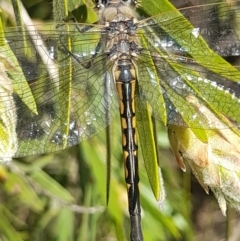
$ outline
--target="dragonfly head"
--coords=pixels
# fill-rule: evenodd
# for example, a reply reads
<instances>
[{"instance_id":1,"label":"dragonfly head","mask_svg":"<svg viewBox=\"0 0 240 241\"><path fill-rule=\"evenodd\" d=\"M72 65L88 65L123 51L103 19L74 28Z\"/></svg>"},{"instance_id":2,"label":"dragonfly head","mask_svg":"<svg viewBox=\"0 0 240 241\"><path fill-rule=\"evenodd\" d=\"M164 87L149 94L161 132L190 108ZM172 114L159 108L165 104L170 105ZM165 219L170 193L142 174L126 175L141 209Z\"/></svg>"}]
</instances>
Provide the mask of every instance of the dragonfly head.
<instances>
[{"instance_id":1,"label":"dragonfly head","mask_svg":"<svg viewBox=\"0 0 240 241\"><path fill-rule=\"evenodd\" d=\"M134 6L137 5L138 2L135 0L97 0L95 1L96 5L97 8L106 7L111 4L123 4L127 6L132 6L130 5Z\"/></svg>"},{"instance_id":2,"label":"dragonfly head","mask_svg":"<svg viewBox=\"0 0 240 241\"><path fill-rule=\"evenodd\" d=\"M99 17L100 15L100 22L104 23L114 21L125 21L127 20L136 18L136 14L133 10L137 3L136 0L96 0L96 12L97 10Z\"/></svg>"}]
</instances>

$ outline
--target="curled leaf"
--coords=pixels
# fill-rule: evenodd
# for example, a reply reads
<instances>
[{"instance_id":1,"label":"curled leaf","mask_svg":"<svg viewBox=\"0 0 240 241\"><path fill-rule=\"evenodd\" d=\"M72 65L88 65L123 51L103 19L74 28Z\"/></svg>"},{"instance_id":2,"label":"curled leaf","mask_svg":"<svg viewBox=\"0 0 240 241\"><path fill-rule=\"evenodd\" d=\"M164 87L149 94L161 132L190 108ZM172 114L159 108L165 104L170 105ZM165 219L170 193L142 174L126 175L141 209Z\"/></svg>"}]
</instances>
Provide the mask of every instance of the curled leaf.
<instances>
[{"instance_id":1,"label":"curled leaf","mask_svg":"<svg viewBox=\"0 0 240 241\"><path fill-rule=\"evenodd\" d=\"M207 136L207 142L203 142L198 139L191 128L169 125L168 128L168 134L170 143L177 161L181 168L185 170L184 160L188 162L195 176L203 188L208 193L209 188L212 190L218 202L222 212L225 216L226 210L226 204L227 202L240 211L240 138L238 134L238 130L232 128L232 123L223 115L220 121L206 106L199 103L194 96L189 96L188 100L197 111L201 111L201 114L210 121L215 123L222 127L218 129L210 129L204 130Z\"/></svg>"}]
</instances>

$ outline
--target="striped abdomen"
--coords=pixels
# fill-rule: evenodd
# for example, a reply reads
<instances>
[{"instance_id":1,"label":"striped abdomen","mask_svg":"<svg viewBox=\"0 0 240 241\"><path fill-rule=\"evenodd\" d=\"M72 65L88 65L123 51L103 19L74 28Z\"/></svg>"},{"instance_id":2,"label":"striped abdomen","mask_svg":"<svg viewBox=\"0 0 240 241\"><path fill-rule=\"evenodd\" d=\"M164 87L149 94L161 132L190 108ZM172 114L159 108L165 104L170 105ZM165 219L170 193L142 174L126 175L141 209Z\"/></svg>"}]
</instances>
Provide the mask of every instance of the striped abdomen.
<instances>
[{"instance_id":1,"label":"striped abdomen","mask_svg":"<svg viewBox=\"0 0 240 241\"><path fill-rule=\"evenodd\" d=\"M131 240L142 240L142 234L140 226L141 218L141 214L138 183L139 183L138 167L137 142L136 125L135 106L135 102L134 98L135 94L136 78L136 72L134 66L130 60L123 59L125 60L119 60L115 70L115 79L119 98L120 110L121 123L122 133L122 141L123 155L125 166L125 175L128 193L129 209L130 216L132 228Z\"/></svg>"}]
</instances>

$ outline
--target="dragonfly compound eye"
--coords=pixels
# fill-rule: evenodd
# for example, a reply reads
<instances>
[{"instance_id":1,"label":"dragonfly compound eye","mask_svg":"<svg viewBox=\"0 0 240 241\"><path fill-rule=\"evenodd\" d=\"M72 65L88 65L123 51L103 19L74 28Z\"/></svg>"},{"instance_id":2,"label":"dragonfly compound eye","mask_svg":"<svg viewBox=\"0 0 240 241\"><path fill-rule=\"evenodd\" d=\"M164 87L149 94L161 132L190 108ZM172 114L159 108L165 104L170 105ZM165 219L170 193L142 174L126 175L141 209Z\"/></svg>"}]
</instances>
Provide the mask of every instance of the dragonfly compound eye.
<instances>
[{"instance_id":1,"label":"dragonfly compound eye","mask_svg":"<svg viewBox=\"0 0 240 241\"><path fill-rule=\"evenodd\" d=\"M97 0L95 1L96 5L96 8L99 9L104 8L108 5L109 1L110 0Z\"/></svg>"}]
</instances>

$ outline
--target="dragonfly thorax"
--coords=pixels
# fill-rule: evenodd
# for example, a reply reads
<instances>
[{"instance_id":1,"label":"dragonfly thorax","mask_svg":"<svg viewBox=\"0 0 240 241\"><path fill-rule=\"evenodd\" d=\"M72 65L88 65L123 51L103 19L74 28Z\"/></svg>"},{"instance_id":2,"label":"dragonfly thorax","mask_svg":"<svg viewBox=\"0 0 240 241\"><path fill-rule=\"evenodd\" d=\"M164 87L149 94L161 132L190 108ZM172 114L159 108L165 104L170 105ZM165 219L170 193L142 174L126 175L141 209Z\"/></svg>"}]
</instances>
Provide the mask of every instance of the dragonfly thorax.
<instances>
[{"instance_id":1,"label":"dragonfly thorax","mask_svg":"<svg viewBox=\"0 0 240 241\"><path fill-rule=\"evenodd\" d=\"M133 57L135 57L136 58L139 54L141 50L141 48L134 42L129 41L126 39L119 39L116 44L113 44L107 53L111 60L114 61L122 59L130 59Z\"/></svg>"},{"instance_id":2,"label":"dragonfly thorax","mask_svg":"<svg viewBox=\"0 0 240 241\"><path fill-rule=\"evenodd\" d=\"M114 19L110 21L105 22L106 28L107 38L105 51L108 55L110 57L111 61L115 61L116 65L116 60L127 59L131 60L132 57L137 57L139 54L141 49L140 45L140 41L136 35L137 26L137 22L133 15L134 14L127 14L124 12L125 8L129 10L130 8L122 3L113 3L108 6L102 16L108 15L108 10L112 15L112 9L114 9L115 13Z\"/></svg>"},{"instance_id":3,"label":"dragonfly thorax","mask_svg":"<svg viewBox=\"0 0 240 241\"><path fill-rule=\"evenodd\" d=\"M121 33L125 33L131 35L136 35L137 25L138 24L134 23L133 19L130 20L122 21L115 21L107 22L106 25L106 29L108 34L113 36L118 34Z\"/></svg>"}]
</instances>

